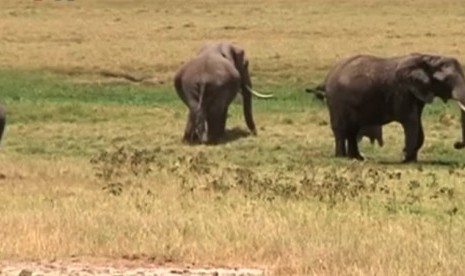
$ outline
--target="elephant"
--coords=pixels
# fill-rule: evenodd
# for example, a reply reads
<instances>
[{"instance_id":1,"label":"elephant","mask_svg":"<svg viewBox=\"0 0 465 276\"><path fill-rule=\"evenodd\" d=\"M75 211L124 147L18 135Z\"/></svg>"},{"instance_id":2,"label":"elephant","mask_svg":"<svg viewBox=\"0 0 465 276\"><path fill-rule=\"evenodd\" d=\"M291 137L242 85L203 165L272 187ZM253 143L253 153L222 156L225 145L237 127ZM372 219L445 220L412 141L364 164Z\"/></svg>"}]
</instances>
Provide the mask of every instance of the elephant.
<instances>
[{"instance_id":1,"label":"elephant","mask_svg":"<svg viewBox=\"0 0 465 276\"><path fill-rule=\"evenodd\" d=\"M5 108L1 105L0 106L0 143L2 140L3 134L5 129L6 121L6 112Z\"/></svg>"},{"instance_id":2,"label":"elephant","mask_svg":"<svg viewBox=\"0 0 465 276\"><path fill-rule=\"evenodd\" d=\"M462 110L465 110L465 82L464 75L461 65L457 59L447 56L419 53L410 53L410 54L388 57L382 57L371 55L355 55L342 60L335 64L329 71L324 82L324 87L327 105L329 112L331 128L335 138L335 157L344 157L365 160L359 151L356 137L361 127L372 125L383 125L392 122L400 123L404 131L404 137L405 141L403 163L416 162L418 153L424 142L424 135L421 118L425 104L432 102L436 96L446 102L450 99L456 100Z\"/></svg>"},{"instance_id":3,"label":"elephant","mask_svg":"<svg viewBox=\"0 0 465 276\"><path fill-rule=\"evenodd\" d=\"M222 42L211 42L203 45L195 57L183 64L175 73L174 82L176 93L188 108L188 116L183 138L184 142L190 144L200 143L205 144L215 144L224 135L228 108L241 88L242 93L244 117L248 128L253 135L257 134L256 128L252 113L252 95L262 98L271 98L272 94L262 94L253 90L248 68L249 62L243 49L230 43Z\"/></svg>"},{"instance_id":4,"label":"elephant","mask_svg":"<svg viewBox=\"0 0 465 276\"><path fill-rule=\"evenodd\" d=\"M359 142L364 138L362 137L366 137L371 141L369 142L373 145L376 141L380 147L383 147L384 143L382 129L382 125L373 125L369 126L362 126L359 131L357 135L357 142ZM312 89L308 88L304 90L308 93L313 93L317 99L322 100L320 101L325 101L326 95L325 97L324 84L319 84L316 88Z\"/></svg>"}]
</instances>

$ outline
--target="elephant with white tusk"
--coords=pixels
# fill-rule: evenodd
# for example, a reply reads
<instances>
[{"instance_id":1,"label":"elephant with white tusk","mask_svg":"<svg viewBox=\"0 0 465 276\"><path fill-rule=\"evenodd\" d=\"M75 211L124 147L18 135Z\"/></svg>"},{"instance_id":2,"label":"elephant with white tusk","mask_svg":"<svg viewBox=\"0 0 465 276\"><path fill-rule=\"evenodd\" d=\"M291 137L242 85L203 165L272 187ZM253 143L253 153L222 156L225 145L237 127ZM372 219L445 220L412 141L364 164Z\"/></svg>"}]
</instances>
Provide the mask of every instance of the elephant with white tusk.
<instances>
[{"instance_id":1,"label":"elephant with white tusk","mask_svg":"<svg viewBox=\"0 0 465 276\"><path fill-rule=\"evenodd\" d=\"M395 121L401 124L405 133L404 162L416 162L417 154L424 141L424 135L421 118L424 105L432 102L435 96L441 98L444 102L450 99L456 100L462 108L465 104L465 79L461 64L454 57L415 53L409 55L385 58L368 55L357 55L343 60L335 65L330 71L326 78L324 87L330 118L331 127L335 138L335 155L363 160L357 145L357 135L362 127L372 125L383 125ZM459 148L463 145L459 141L454 147Z\"/></svg>"},{"instance_id":2,"label":"elephant with white tusk","mask_svg":"<svg viewBox=\"0 0 465 276\"><path fill-rule=\"evenodd\" d=\"M190 144L199 142L205 144L216 143L224 135L228 108L240 89L242 91L243 103L243 110L247 126L254 135L257 133L252 113L252 95L262 98L269 98L273 95L262 94L253 90L248 68L249 63L244 50L229 43L207 43L201 48L196 57L188 61L177 70L174 79L174 84L177 94L189 109L187 122L184 134L183 141Z\"/></svg>"}]
</instances>

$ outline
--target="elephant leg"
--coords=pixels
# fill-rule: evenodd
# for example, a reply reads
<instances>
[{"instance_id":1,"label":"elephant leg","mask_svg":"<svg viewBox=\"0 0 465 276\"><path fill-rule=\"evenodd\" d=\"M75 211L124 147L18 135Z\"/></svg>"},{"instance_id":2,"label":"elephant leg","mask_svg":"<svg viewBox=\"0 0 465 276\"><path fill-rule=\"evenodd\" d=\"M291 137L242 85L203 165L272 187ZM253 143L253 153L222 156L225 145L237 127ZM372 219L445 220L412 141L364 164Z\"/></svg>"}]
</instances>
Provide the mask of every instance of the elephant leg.
<instances>
[{"instance_id":1,"label":"elephant leg","mask_svg":"<svg viewBox=\"0 0 465 276\"><path fill-rule=\"evenodd\" d=\"M226 125L227 115L228 110L226 107L222 112L220 117L219 119L219 123L218 127L219 135L222 136L225 134L225 129Z\"/></svg>"},{"instance_id":2,"label":"elephant leg","mask_svg":"<svg viewBox=\"0 0 465 276\"><path fill-rule=\"evenodd\" d=\"M422 146L424 142L424 131L422 125L421 116L424 105L414 106L416 111L414 116L408 117L405 121L401 123L404 130L405 138L405 145L403 150L404 154L404 158L403 163L413 162L417 161L417 155L419 150Z\"/></svg>"},{"instance_id":3,"label":"elephant leg","mask_svg":"<svg viewBox=\"0 0 465 276\"><path fill-rule=\"evenodd\" d=\"M353 158L359 160L364 160L363 156L360 153L358 147L357 139L357 135L359 131L359 128L352 128L347 132L348 148L348 156L349 158Z\"/></svg>"},{"instance_id":4,"label":"elephant leg","mask_svg":"<svg viewBox=\"0 0 465 276\"><path fill-rule=\"evenodd\" d=\"M219 123L220 117L219 119L218 113L214 113L212 112L210 113L209 113L207 122L208 126L208 139L210 144L216 144L220 138L221 137L219 129Z\"/></svg>"},{"instance_id":5,"label":"elephant leg","mask_svg":"<svg viewBox=\"0 0 465 276\"><path fill-rule=\"evenodd\" d=\"M404 131L405 137L404 158L403 163L406 163L413 162L417 161L417 153L420 147L418 145L419 140L423 140L423 138L420 139L420 134L419 136L420 130L420 126L418 122L412 122L414 121L405 123L402 124ZM422 135L421 135L422 138L424 136Z\"/></svg>"},{"instance_id":6,"label":"elephant leg","mask_svg":"<svg viewBox=\"0 0 465 276\"><path fill-rule=\"evenodd\" d=\"M213 143L214 144L218 142L224 134L225 132L225 123L226 119L224 114L228 111L224 111L222 108L221 110L209 110L207 123L208 125L208 133L209 143Z\"/></svg>"},{"instance_id":7,"label":"elephant leg","mask_svg":"<svg viewBox=\"0 0 465 276\"><path fill-rule=\"evenodd\" d=\"M184 133L183 142L190 144L192 144L197 142L199 141L198 137L199 138L196 134L195 128L196 116L195 112L194 112L190 110L188 115L187 122Z\"/></svg>"},{"instance_id":8,"label":"elephant leg","mask_svg":"<svg viewBox=\"0 0 465 276\"><path fill-rule=\"evenodd\" d=\"M343 132L338 130L333 130L333 131L335 138L335 156L338 157L345 157L347 156L346 145L346 138Z\"/></svg>"},{"instance_id":9,"label":"elephant leg","mask_svg":"<svg viewBox=\"0 0 465 276\"><path fill-rule=\"evenodd\" d=\"M333 134L335 138L335 156L338 157L346 157L347 155L347 150L346 146L347 134L346 129L347 131L346 123L343 117L341 118L340 114L336 113L338 112L332 112L330 109L330 119L331 127Z\"/></svg>"},{"instance_id":10,"label":"elephant leg","mask_svg":"<svg viewBox=\"0 0 465 276\"><path fill-rule=\"evenodd\" d=\"M421 121L420 121L418 125L419 126L418 129L417 141L416 150L419 151L419 149L423 146L424 140L424 133Z\"/></svg>"}]
</instances>

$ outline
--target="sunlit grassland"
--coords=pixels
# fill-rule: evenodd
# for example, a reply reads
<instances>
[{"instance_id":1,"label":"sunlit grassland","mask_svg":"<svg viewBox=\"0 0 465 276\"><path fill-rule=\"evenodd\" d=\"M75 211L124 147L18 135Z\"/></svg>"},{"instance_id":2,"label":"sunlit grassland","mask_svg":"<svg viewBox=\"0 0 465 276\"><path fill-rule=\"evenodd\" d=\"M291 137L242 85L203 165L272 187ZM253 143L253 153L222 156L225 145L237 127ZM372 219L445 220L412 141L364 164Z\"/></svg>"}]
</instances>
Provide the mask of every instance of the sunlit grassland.
<instances>
[{"instance_id":1,"label":"sunlit grassland","mask_svg":"<svg viewBox=\"0 0 465 276\"><path fill-rule=\"evenodd\" d=\"M333 158L333 141L324 104L304 92L304 88L320 81L331 64L340 57L360 52L387 55L424 51L453 55L463 61L463 29L465 6L459 1L230 1L136 1L44 1L38 2L3 0L0 6L0 99L8 109L8 124L5 138L0 147L0 259L50 259L74 256L146 259L153 262L198 265L259 266L281 275L295 274L339 275L343 274L398 275L463 274L465 244L462 238L465 232L463 173L464 153L453 149L452 144L460 135L457 106L437 100L425 109L424 124L426 139L417 164L400 165L403 136L400 126L393 124L384 127L385 146L380 148L362 140L360 147L368 161L361 163ZM246 131L239 100L231 106L227 126L231 141L217 146L187 146L180 143L187 112L171 87L172 72L207 40L231 40L244 47L251 61L252 77L256 88L277 95L273 100L254 100L254 113L259 135L255 137L242 135L238 129ZM101 69L153 75L163 83L157 86L102 84L103 78L96 73ZM69 74L51 74L50 70Z\"/></svg>"},{"instance_id":2,"label":"sunlit grassland","mask_svg":"<svg viewBox=\"0 0 465 276\"><path fill-rule=\"evenodd\" d=\"M176 68L195 53L204 42L210 40L225 40L234 42L245 48L251 60L252 71L260 79L259 86L264 82L278 83L284 80L302 83L319 79L336 59L356 53L369 53L385 55L401 54L416 51L454 55L461 59L464 53L465 36L461 27L464 22L465 7L460 0L393 1L371 0L350 1L322 0L304 1L264 0L240 1L174 1L143 0L135 2L126 0L103 1L81 0L70 3L50 1L27 1L5 0L0 3L0 64L17 68L51 68L71 73L92 73L101 69L132 72L149 73L161 81L168 82Z\"/></svg>"}]
</instances>

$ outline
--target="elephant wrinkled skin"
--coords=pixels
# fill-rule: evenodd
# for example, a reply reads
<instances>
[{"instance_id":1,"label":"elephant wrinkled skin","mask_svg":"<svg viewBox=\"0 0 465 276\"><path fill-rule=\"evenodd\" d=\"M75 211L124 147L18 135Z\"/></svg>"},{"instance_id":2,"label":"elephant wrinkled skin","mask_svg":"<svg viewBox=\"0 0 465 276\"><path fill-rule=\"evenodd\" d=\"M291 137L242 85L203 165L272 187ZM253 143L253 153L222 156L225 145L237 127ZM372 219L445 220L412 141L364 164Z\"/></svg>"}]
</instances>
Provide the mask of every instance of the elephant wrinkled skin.
<instances>
[{"instance_id":1,"label":"elephant wrinkled skin","mask_svg":"<svg viewBox=\"0 0 465 276\"><path fill-rule=\"evenodd\" d=\"M364 138L362 137L367 137L370 141L371 145L372 144L376 141L381 148L384 144L382 128L382 125L372 125L370 126L362 126L357 134L357 142L359 142ZM307 94L308 93L313 93L317 99L322 100L320 101L325 101L326 95L325 97L324 84L321 84L314 89L306 89Z\"/></svg>"},{"instance_id":2,"label":"elephant wrinkled skin","mask_svg":"<svg viewBox=\"0 0 465 276\"><path fill-rule=\"evenodd\" d=\"M358 148L357 135L361 127L373 125L383 125L394 121L401 123L405 135L404 162L413 162L417 160L417 154L424 141L424 137L421 116L425 104L433 101L434 97L438 97L445 101L452 98L457 101L461 107L465 106L465 80L461 65L455 58L428 54L413 53L409 55L385 58L368 55L358 55L342 60L331 69L323 83L329 111L331 128L335 137L335 155L339 157L343 156L363 160Z\"/></svg>"},{"instance_id":3,"label":"elephant wrinkled skin","mask_svg":"<svg viewBox=\"0 0 465 276\"><path fill-rule=\"evenodd\" d=\"M190 144L199 142L204 144L215 143L224 135L228 108L241 88L243 99L243 110L246 124L253 135L257 133L252 113L252 94L264 98L271 97L271 95L263 95L253 90L248 69L248 62L244 50L229 43L206 43L201 49L196 57L188 61L177 70L174 79L174 84L177 94L189 109L187 122L184 134L183 141Z\"/></svg>"}]
</instances>

